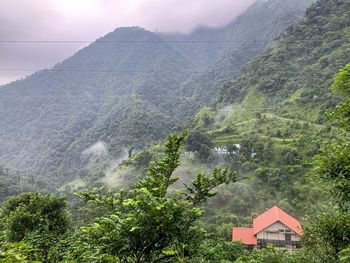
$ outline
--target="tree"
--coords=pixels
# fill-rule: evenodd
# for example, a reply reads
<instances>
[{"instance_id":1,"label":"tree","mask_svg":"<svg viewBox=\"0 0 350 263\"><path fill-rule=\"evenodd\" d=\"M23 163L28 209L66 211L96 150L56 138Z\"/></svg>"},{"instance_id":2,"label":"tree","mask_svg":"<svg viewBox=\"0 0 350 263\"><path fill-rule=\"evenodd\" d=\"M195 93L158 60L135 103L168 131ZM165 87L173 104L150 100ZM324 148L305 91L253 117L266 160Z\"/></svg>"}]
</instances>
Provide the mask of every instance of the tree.
<instances>
[{"instance_id":1,"label":"tree","mask_svg":"<svg viewBox=\"0 0 350 263\"><path fill-rule=\"evenodd\" d=\"M208 239L201 242L196 252L189 261L191 263L206 263L229 262L234 262L238 258L243 255L244 255L245 251L244 246L239 242L234 242L230 241L230 242L219 240L212 240Z\"/></svg>"},{"instance_id":2,"label":"tree","mask_svg":"<svg viewBox=\"0 0 350 263\"><path fill-rule=\"evenodd\" d=\"M269 189L271 188L274 189L280 189L285 185L290 186L291 183L288 177L288 173L283 169L279 168L263 167L265 168L260 168L255 171L255 175L258 181L259 185L262 185ZM271 190L268 191L272 192Z\"/></svg>"},{"instance_id":3,"label":"tree","mask_svg":"<svg viewBox=\"0 0 350 263\"><path fill-rule=\"evenodd\" d=\"M321 256L325 258L327 262L332 262L332 258L335 262L339 252L347 248L350 244L350 214L333 213L335 214L323 214L319 215L317 219L314 220L306 226L304 230L303 243L308 249L312 250L317 251L317 254L325 254Z\"/></svg>"},{"instance_id":4,"label":"tree","mask_svg":"<svg viewBox=\"0 0 350 263\"><path fill-rule=\"evenodd\" d=\"M211 140L210 139L207 135L197 132L192 132L194 133L190 133L188 137L186 138L185 145L187 151L199 152L202 147L205 146L210 148L211 144Z\"/></svg>"},{"instance_id":5,"label":"tree","mask_svg":"<svg viewBox=\"0 0 350 263\"><path fill-rule=\"evenodd\" d=\"M133 157L133 153L134 147L133 145L128 151L128 157L129 159Z\"/></svg>"},{"instance_id":6,"label":"tree","mask_svg":"<svg viewBox=\"0 0 350 263\"><path fill-rule=\"evenodd\" d=\"M331 257L323 262L339 262L340 256L345 257L340 254L341 250L346 250L350 245L350 217L348 212L350 207L350 117L350 65L348 65L336 75L333 86L333 90L343 95L343 101L337 106L329 112L333 122L338 125L340 129L333 143L324 146L320 154L316 158L316 169L318 177L323 184L327 186L331 191L331 196L337 205L338 210L334 213L320 215L306 227L303 238L304 244L312 250L316 250L316 254L324 253L324 257Z\"/></svg>"},{"instance_id":7,"label":"tree","mask_svg":"<svg viewBox=\"0 0 350 263\"><path fill-rule=\"evenodd\" d=\"M281 157L280 161L282 165L296 165L301 163L301 158L299 153L298 150L291 148L283 148L281 152Z\"/></svg>"},{"instance_id":8,"label":"tree","mask_svg":"<svg viewBox=\"0 0 350 263\"><path fill-rule=\"evenodd\" d=\"M350 64L347 64L343 69L339 71L335 78L334 83L332 87L333 91L339 93L343 98L342 102L339 103L334 109L329 112L330 116L332 117L336 124L343 128L348 132L350 132Z\"/></svg>"},{"instance_id":9,"label":"tree","mask_svg":"<svg viewBox=\"0 0 350 263\"><path fill-rule=\"evenodd\" d=\"M337 74L332 88L336 92L340 93L343 97L343 101L333 109L329 113L334 123L338 125L341 129L336 140L332 143L324 146L320 154L316 158L316 165L317 173L321 181L329 186L332 192L335 202L345 211L350 208L350 64L349 64Z\"/></svg>"},{"instance_id":10,"label":"tree","mask_svg":"<svg viewBox=\"0 0 350 263\"><path fill-rule=\"evenodd\" d=\"M202 144L198 153L198 157L203 161L207 161L210 156L211 152L209 147L208 146L203 144L203 146Z\"/></svg>"},{"instance_id":11,"label":"tree","mask_svg":"<svg viewBox=\"0 0 350 263\"><path fill-rule=\"evenodd\" d=\"M214 169L212 176L199 174L190 186L186 186L186 190L169 193L168 188L179 179L171 175L179 165L180 147L187 134L179 135L170 135L165 145L165 155L162 160L155 162L154 166L149 169L145 178L136 182L129 191L122 190L108 195L102 195L86 193L81 194L85 200L99 203L109 208L112 213L108 216L102 217L92 224L83 228L84 237L89 245L100 249L101 254L107 254L118 257L121 262L165 262L177 256L179 248L185 249L195 241L200 232L195 223L202 213L201 206L206 200L216 194L211 191L218 185L237 181L236 174L225 169Z\"/></svg>"},{"instance_id":12,"label":"tree","mask_svg":"<svg viewBox=\"0 0 350 263\"><path fill-rule=\"evenodd\" d=\"M0 216L1 228L5 241L12 242L19 242L23 241L37 249L39 249L44 261L47 260L50 247L67 231L69 224L69 216L66 210L67 203L65 199L57 197L53 195L34 193L23 193L9 199L3 204Z\"/></svg>"}]
</instances>

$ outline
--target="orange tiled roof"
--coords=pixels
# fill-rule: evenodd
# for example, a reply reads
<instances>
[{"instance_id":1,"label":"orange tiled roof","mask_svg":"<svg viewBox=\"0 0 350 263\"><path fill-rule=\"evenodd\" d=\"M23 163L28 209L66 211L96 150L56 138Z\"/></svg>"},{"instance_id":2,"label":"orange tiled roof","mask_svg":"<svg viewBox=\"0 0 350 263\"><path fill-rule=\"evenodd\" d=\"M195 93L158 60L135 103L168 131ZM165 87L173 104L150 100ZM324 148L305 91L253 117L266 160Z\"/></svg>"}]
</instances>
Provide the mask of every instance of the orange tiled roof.
<instances>
[{"instance_id":1,"label":"orange tiled roof","mask_svg":"<svg viewBox=\"0 0 350 263\"><path fill-rule=\"evenodd\" d=\"M266 228L277 222L280 222L289 228L296 233L301 236L302 234L302 229L299 221L291 216L281 209L276 206L273 207L257 217L253 221L253 228L233 227L232 232L232 241L240 241L246 245L256 245L257 241L256 234L260 232Z\"/></svg>"},{"instance_id":2,"label":"orange tiled roof","mask_svg":"<svg viewBox=\"0 0 350 263\"><path fill-rule=\"evenodd\" d=\"M254 232L252 233L255 235L276 222L280 222L292 230L296 233L301 236L302 234L302 229L299 221L294 218L278 207L276 206L273 207L257 217L253 220L253 228Z\"/></svg>"},{"instance_id":3,"label":"orange tiled roof","mask_svg":"<svg viewBox=\"0 0 350 263\"><path fill-rule=\"evenodd\" d=\"M232 241L241 241L243 244L248 245L255 245L257 244L257 240L254 234L253 233L253 228L234 227L232 230Z\"/></svg>"}]
</instances>

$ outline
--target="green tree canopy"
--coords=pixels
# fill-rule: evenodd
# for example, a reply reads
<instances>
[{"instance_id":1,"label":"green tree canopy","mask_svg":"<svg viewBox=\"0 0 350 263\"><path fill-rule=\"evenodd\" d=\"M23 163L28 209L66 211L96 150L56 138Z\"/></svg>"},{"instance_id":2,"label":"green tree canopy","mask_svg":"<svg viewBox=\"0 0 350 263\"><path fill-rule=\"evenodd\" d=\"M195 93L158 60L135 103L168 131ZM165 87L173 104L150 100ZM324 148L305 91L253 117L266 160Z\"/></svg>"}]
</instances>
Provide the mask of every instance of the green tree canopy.
<instances>
[{"instance_id":1,"label":"green tree canopy","mask_svg":"<svg viewBox=\"0 0 350 263\"><path fill-rule=\"evenodd\" d=\"M342 101L333 109L329 112L332 120L342 128L334 142L324 146L322 152L316 157L317 171L320 179L330 187L337 203L343 210L348 210L350 202L350 124L350 64L340 71L335 78L335 81L333 85L333 90L339 93L343 96Z\"/></svg>"},{"instance_id":2,"label":"green tree canopy","mask_svg":"<svg viewBox=\"0 0 350 263\"><path fill-rule=\"evenodd\" d=\"M195 222L201 215L202 211L200 207L206 200L216 194L211 191L220 184L233 182L237 180L235 173L230 172L226 169L214 169L212 176L199 174L191 185L186 186L186 191L176 191L171 193L167 190L178 178L172 177L173 171L179 166L180 147L186 135L170 135L164 147L165 155L162 160L155 162L154 166L149 169L145 178L136 182L129 191L121 190L120 192L107 195L102 195L86 193L81 194L85 200L95 202L107 206L113 212L108 216L102 217L91 225L83 228L84 238L89 245L99 249L101 253L117 257L122 262L163 262L179 256L179 248L186 249L195 241L200 232L195 226Z\"/></svg>"},{"instance_id":3,"label":"green tree canopy","mask_svg":"<svg viewBox=\"0 0 350 263\"><path fill-rule=\"evenodd\" d=\"M65 198L60 198L53 195L36 193L23 193L19 195L12 197L5 202L3 204L0 216L0 223L2 234L2 240L10 242L17 242L24 241L29 244L35 246L41 254L42 258L46 259L48 256L49 250L52 245L56 243L60 236L66 233L70 221L68 213L66 209L67 204Z\"/></svg>"},{"instance_id":4,"label":"green tree canopy","mask_svg":"<svg viewBox=\"0 0 350 263\"><path fill-rule=\"evenodd\" d=\"M333 90L340 93L343 97L341 102L335 108L330 111L331 120L341 128L336 134L336 137L333 142L324 146L320 154L316 156L316 169L318 177L323 184L329 189L331 189L331 196L339 209L336 213L322 214L308 224L304 231L303 241L307 248L320 258L320 262L339 262L342 250L349 248L350 244L350 217L348 211L350 207L350 138L350 124L349 120L350 106L350 65L348 65L337 74L333 86Z\"/></svg>"}]
</instances>

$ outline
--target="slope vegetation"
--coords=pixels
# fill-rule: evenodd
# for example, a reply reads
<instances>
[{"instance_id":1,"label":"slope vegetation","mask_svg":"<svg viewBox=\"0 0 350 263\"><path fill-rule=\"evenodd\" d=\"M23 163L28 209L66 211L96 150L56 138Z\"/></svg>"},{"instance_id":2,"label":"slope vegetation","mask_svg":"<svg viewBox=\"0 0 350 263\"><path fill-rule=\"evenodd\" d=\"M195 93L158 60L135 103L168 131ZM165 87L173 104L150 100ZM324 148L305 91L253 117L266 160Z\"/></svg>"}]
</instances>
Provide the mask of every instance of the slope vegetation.
<instances>
[{"instance_id":1,"label":"slope vegetation","mask_svg":"<svg viewBox=\"0 0 350 263\"><path fill-rule=\"evenodd\" d=\"M226 27L217 29L209 28L201 28L186 36L179 34L156 34L140 28L120 28L96 41L76 54L51 69L38 72L27 78L0 88L0 117L2 124L0 131L0 163L13 170L27 171L37 177L53 177L58 183L76 176L82 177L102 174L113 163L118 163L124 152L133 147L141 149L148 144L163 138L187 117L192 115L202 105L210 102L226 76L238 71L242 64L260 52L288 25L292 23L300 17L306 5L304 1L296 1L292 7L290 1L280 0L259 1L238 19ZM207 69L211 64L223 76L207 74L197 77L197 72ZM255 43L251 41L259 38L264 41ZM184 40L190 43L179 42L175 40ZM208 79L216 80L209 84Z\"/></svg>"},{"instance_id":2,"label":"slope vegetation","mask_svg":"<svg viewBox=\"0 0 350 263\"><path fill-rule=\"evenodd\" d=\"M328 140L330 143L337 135L337 127L332 127L327 120L325 111L336 104L340 100L331 91L330 87L337 71L350 61L350 1L320 0L308 9L304 18L281 35L274 45L260 56L245 65L238 76L226 84L219 96L214 107L203 107L191 121L189 126L191 131L189 139L186 143L183 164L179 171L183 181L187 181L186 175L193 171L201 172L216 166L228 166L235 170L243 178L249 177L238 185L221 188L218 194L207 208L207 222L217 234L230 232L222 227L232 227L232 222L242 225L248 224L255 215L276 204L298 216L307 215L311 216L327 207L327 203L322 202L324 195L315 181L310 179L312 159L319 151L320 145ZM125 176L123 172L132 170L134 174L148 165L149 155L156 155L160 146L153 146L127 162L115 171L115 176Z\"/></svg>"}]
</instances>

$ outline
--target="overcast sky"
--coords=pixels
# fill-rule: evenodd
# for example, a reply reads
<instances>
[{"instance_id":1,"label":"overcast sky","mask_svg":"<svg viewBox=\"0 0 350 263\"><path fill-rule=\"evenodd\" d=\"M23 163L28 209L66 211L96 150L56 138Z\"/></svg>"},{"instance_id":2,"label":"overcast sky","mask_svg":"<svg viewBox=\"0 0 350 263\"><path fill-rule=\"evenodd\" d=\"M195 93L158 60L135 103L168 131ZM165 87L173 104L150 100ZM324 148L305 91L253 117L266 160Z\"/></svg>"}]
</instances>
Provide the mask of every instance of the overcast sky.
<instances>
[{"instance_id":1,"label":"overcast sky","mask_svg":"<svg viewBox=\"0 0 350 263\"><path fill-rule=\"evenodd\" d=\"M190 32L194 27L203 24L211 26L221 26L227 24L247 9L255 0L0 0L0 41L9 40L93 40L121 26L140 26L149 30ZM0 69L9 68L43 68L51 66L73 54L87 44L65 43L35 43L0 43ZM32 73L20 71L0 71L0 85Z\"/></svg>"}]
</instances>

